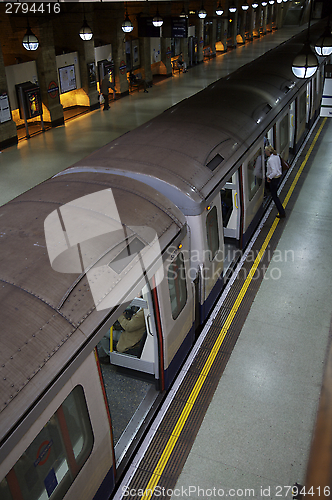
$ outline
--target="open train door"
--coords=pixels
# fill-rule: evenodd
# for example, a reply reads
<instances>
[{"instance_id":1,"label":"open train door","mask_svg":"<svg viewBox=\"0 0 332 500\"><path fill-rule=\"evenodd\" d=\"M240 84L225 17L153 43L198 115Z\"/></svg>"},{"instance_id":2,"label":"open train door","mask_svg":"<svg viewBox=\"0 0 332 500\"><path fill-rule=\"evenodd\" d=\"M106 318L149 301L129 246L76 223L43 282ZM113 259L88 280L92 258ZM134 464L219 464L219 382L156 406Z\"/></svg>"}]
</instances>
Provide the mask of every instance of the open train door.
<instances>
[{"instance_id":1,"label":"open train door","mask_svg":"<svg viewBox=\"0 0 332 500\"><path fill-rule=\"evenodd\" d=\"M224 237L239 240L240 238L240 227L241 207L240 205L241 201L240 190L239 171L236 171L224 186L221 192L222 209L224 232Z\"/></svg>"}]
</instances>

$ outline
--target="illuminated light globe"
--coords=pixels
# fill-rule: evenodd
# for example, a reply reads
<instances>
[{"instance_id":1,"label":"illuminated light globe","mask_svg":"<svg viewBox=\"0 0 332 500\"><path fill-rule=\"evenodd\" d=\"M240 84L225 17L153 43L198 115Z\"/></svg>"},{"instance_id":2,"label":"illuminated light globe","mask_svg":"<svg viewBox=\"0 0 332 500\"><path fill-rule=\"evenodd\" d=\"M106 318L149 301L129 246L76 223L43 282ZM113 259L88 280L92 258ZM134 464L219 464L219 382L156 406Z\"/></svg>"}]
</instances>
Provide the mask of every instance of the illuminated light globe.
<instances>
[{"instance_id":1,"label":"illuminated light globe","mask_svg":"<svg viewBox=\"0 0 332 500\"><path fill-rule=\"evenodd\" d=\"M315 52L320 56L321 56L325 57L331 55L332 51L332 38L331 31L329 26L327 26L323 34L317 41L315 45Z\"/></svg>"},{"instance_id":2,"label":"illuminated light globe","mask_svg":"<svg viewBox=\"0 0 332 500\"><path fill-rule=\"evenodd\" d=\"M38 46L39 46L39 42L37 38L33 33L31 30L30 26L28 25L26 34L25 34L23 38L22 43L25 49L31 51L37 50Z\"/></svg>"},{"instance_id":3,"label":"illuminated light globe","mask_svg":"<svg viewBox=\"0 0 332 500\"><path fill-rule=\"evenodd\" d=\"M82 40L86 41L91 40L92 36L93 38L93 33L91 29L87 23L86 19L84 19L83 24L80 30L79 35L80 36Z\"/></svg>"},{"instance_id":4,"label":"illuminated light globe","mask_svg":"<svg viewBox=\"0 0 332 500\"><path fill-rule=\"evenodd\" d=\"M272 5L275 3L275 0L269 0L269 4Z\"/></svg>"},{"instance_id":5,"label":"illuminated light globe","mask_svg":"<svg viewBox=\"0 0 332 500\"><path fill-rule=\"evenodd\" d=\"M289 0L283 0L284 4L285 3Z\"/></svg>"},{"instance_id":6,"label":"illuminated light globe","mask_svg":"<svg viewBox=\"0 0 332 500\"><path fill-rule=\"evenodd\" d=\"M315 54L311 49L309 41L306 41L302 49L295 58L293 62L292 69L293 74L298 78L309 78L314 75L317 70L318 66L318 60Z\"/></svg>"},{"instance_id":7,"label":"illuminated light globe","mask_svg":"<svg viewBox=\"0 0 332 500\"><path fill-rule=\"evenodd\" d=\"M241 7L243 11L247 11L249 8L250 7L248 3L246 2L244 2L241 6Z\"/></svg>"},{"instance_id":8,"label":"illuminated light globe","mask_svg":"<svg viewBox=\"0 0 332 500\"><path fill-rule=\"evenodd\" d=\"M235 5L234 6L234 2L229 8L229 12L234 13L235 13L237 9Z\"/></svg>"},{"instance_id":9,"label":"illuminated light globe","mask_svg":"<svg viewBox=\"0 0 332 500\"><path fill-rule=\"evenodd\" d=\"M281 4L282 2L282 0L276 0L278 4Z\"/></svg>"},{"instance_id":10,"label":"illuminated light globe","mask_svg":"<svg viewBox=\"0 0 332 500\"><path fill-rule=\"evenodd\" d=\"M261 4L263 7L267 6L267 1L263 0Z\"/></svg>"},{"instance_id":11,"label":"illuminated light globe","mask_svg":"<svg viewBox=\"0 0 332 500\"><path fill-rule=\"evenodd\" d=\"M124 22L122 24L122 31L125 33L129 33L133 31L133 26L129 18L128 14L127 13Z\"/></svg>"},{"instance_id":12,"label":"illuminated light globe","mask_svg":"<svg viewBox=\"0 0 332 500\"><path fill-rule=\"evenodd\" d=\"M256 2L253 2L252 4L252 8L255 9L260 5Z\"/></svg>"},{"instance_id":13,"label":"illuminated light globe","mask_svg":"<svg viewBox=\"0 0 332 500\"><path fill-rule=\"evenodd\" d=\"M155 27L161 27L163 24L163 20L161 16L159 14L158 9L155 17L154 17L152 22Z\"/></svg>"},{"instance_id":14,"label":"illuminated light globe","mask_svg":"<svg viewBox=\"0 0 332 500\"><path fill-rule=\"evenodd\" d=\"M216 12L216 13L218 16L222 15L224 11L223 10L221 6L220 1L217 7Z\"/></svg>"},{"instance_id":15,"label":"illuminated light globe","mask_svg":"<svg viewBox=\"0 0 332 500\"><path fill-rule=\"evenodd\" d=\"M198 13L198 17L201 19L203 19L207 16L207 12L206 11L203 7L202 5L202 7L199 11Z\"/></svg>"}]
</instances>

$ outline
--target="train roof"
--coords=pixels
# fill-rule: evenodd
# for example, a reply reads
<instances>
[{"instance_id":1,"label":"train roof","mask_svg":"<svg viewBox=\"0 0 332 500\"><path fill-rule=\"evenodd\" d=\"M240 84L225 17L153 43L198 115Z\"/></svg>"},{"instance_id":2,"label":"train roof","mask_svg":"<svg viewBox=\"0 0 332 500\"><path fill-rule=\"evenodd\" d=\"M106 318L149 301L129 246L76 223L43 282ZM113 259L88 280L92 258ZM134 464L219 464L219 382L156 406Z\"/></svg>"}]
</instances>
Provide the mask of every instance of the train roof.
<instances>
[{"instance_id":1,"label":"train roof","mask_svg":"<svg viewBox=\"0 0 332 500\"><path fill-rule=\"evenodd\" d=\"M0 290L1 304L0 397L0 441L47 388L58 375L60 371L78 351L109 313L115 310L122 298L117 281L111 282L119 300L103 309L96 304L93 286L85 271L77 272L75 262L66 267L66 262L61 260L51 267L50 258L56 261L59 253L66 254L59 228L63 229L70 249L78 247L77 240L83 240L80 248L82 260L85 252L84 241L90 242L108 257L107 262L114 257L115 266L119 264L117 258L123 249L138 238L142 239L157 235L161 253L165 251L173 240L186 230L184 215L174 205L161 194L147 186L134 180L112 175L84 173L80 175L70 175L46 181L0 208L1 226L0 240L1 250L0 270L2 286ZM102 224L109 220L115 235L110 248L105 251L104 230L97 230L100 219ZM51 251L45 234L55 235L55 250ZM128 272L126 280L134 278ZM143 287L138 279L135 286ZM61 213L61 225L57 224ZM89 223L97 219L98 224Z\"/></svg>"},{"instance_id":2,"label":"train roof","mask_svg":"<svg viewBox=\"0 0 332 500\"><path fill-rule=\"evenodd\" d=\"M170 199L187 215L199 215L205 207L206 200L213 191L218 183L228 181L232 167L236 168L243 156L259 136L294 97L294 93L307 83L294 77L291 68L293 59L300 49L306 33L302 33L254 61L244 66L226 78L221 79L195 95L179 103L145 124L113 141L60 174L79 172L84 170L112 172L138 179L152 186L162 192Z\"/></svg>"}]
</instances>

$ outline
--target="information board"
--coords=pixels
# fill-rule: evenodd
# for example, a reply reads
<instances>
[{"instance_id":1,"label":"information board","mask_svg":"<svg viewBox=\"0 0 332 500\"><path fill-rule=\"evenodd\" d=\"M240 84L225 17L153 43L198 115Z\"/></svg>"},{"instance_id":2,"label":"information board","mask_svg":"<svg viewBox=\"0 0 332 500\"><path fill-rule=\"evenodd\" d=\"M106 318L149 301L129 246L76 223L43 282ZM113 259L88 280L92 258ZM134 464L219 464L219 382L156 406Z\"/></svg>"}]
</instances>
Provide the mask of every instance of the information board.
<instances>
[{"instance_id":1,"label":"information board","mask_svg":"<svg viewBox=\"0 0 332 500\"><path fill-rule=\"evenodd\" d=\"M77 88L76 79L75 68L74 63L73 65L69 65L58 69L59 75L60 87L61 93L64 93L68 92Z\"/></svg>"},{"instance_id":2,"label":"information board","mask_svg":"<svg viewBox=\"0 0 332 500\"><path fill-rule=\"evenodd\" d=\"M3 123L11 120L11 115L8 96L5 92L0 97L0 122Z\"/></svg>"}]
</instances>

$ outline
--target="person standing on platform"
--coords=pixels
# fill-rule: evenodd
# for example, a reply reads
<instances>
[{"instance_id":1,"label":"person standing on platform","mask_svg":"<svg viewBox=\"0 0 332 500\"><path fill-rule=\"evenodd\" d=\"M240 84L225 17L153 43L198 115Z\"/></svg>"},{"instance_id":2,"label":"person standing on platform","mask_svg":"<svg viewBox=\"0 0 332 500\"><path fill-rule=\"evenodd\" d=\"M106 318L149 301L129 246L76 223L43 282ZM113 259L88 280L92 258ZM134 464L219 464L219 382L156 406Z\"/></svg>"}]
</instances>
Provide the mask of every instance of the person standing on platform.
<instances>
[{"instance_id":1,"label":"person standing on platform","mask_svg":"<svg viewBox=\"0 0 332 500\"><path fill-rule=\"evenodd\" d=\"M275 150L270 144L269 146L265 147L265 153L268 158L267 165L267 181L269 184L272 198L279 212L277 216L279 218L285 218L286 214L281 202L278 197L277 192L280 180L282 173L282 169L280 157Z\"/></svg>"},{"instance_id":2,"label":"person standing on platform","mask_svg":"<svg viewBox=\"0 0 332 500\"><path fill-rule=\"evenodd\" d=\"M107 72L103 79L101 83L100 89L102 94L104 98L104 106L103 111L107 110L110 108L109 103L109 88L110 88L114 91L115 91L115 87L113 83L112 83L110 79L111 77L111 73Z\"/></svg>"}]
</instances>

